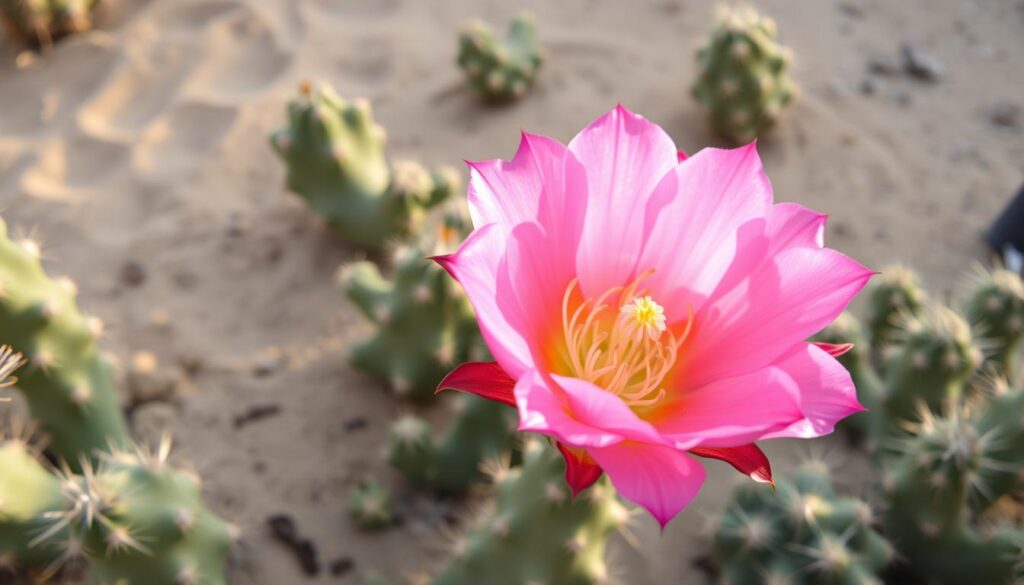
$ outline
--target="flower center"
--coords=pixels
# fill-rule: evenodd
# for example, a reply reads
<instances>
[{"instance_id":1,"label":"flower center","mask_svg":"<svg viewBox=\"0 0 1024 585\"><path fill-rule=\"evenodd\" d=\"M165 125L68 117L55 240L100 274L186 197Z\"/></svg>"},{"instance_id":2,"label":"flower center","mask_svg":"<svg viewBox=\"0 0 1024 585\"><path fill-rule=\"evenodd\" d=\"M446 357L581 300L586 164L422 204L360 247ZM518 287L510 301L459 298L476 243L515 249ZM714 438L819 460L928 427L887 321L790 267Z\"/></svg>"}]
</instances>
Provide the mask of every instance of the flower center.
<instances>
[{"instance_id":1,"label":"flower center","mask_svg":"<svg viewBox=\"0 0 1024 585\"><path fill-rule=\"evenodd\" d=\"M562 310L564 343L564 359L572 376L588 381L618 396L630 406L647 406L660 401L666 393L662 383L675 364L679 348L685 340L692 325L692 308L684 331L678 337L667 327L665 311L646 291L638 291L638 284L654 271L646 271L629 285L613 287L595 299L586 299L570 312L579 279L572 279L564 294ZM622 303L616 317L609 305L614 302Z\"/></svg>"}]
</instances>

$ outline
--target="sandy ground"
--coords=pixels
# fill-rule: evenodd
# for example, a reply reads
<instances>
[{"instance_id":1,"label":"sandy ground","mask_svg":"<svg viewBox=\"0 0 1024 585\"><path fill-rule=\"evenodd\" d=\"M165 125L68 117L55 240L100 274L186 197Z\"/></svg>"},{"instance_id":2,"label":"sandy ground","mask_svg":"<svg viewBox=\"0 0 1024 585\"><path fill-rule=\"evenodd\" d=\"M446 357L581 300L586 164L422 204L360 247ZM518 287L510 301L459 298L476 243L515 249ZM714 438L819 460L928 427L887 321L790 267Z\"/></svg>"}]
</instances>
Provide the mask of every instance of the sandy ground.
<instances>
[{"instance_id":1,"label":"sandy ground","mask_svg":"<svg viewBox=\"0 0 1024 585\"><path fill-rule=\"evenodd\" d=\"M411 576L435 565L446 540L424 517L424 502L408 496L381 456L389 421L406 408L345 362L345 347L367 328L334 286L334 271L354 254L282 189L283 170L266 143L267 133L282 122L284 102L301 79L331 81L343 95L369 97L390 136L389 153L434 164L513 155L521 128L564 140L619 101L662 125L687 152L715 143L687 89L695 74L694 51L713 23L711 2L547 2L368 0L119 0L101 17L98 30L65 41L46 55L27 58L9 39L0 39L0 205L8 222L40 237L50 273L71 275L81 287L81 306L108 322L105 346L127 363L135 351L152 351L165 371L181 378L177 401L139 408L134 419L143 438L169 427L177 438L179 461L194 464L206 477L211 505L244 528L240 553L230 572L232 584L305 583L292 556L269 538L263 523L271 513L288 512L318 545L324 562L350 556L357 568L340 579L327 574L307 582L356 583L360 573L377 567L394 576ZM1018 0L757 1L756 5L777 19L783 40L796 50L795 75L803 91L779 130L760 145L778 199L799 202L830 213L829 244L876 268L897 260L909 262L938 290L952 291L971 262L986 257L978 236L1024 177L1024 133L992 124L989 113L1002 102L1024 104L1024 3ZM453 64L458 27L470 16L501 23L525 8L535 12L549 57L535 90L521 104L485 109L465 90ZM611 571L629 584L700 583L690 561L704 549L700 527L724 503L730 486L744 479L722 465L712 464L708 484L694 505L660 536L654 522L640 516L632 527L640 546L615 541ZM404 527L369 537L356 531L344 513L349 487L373 473L397 488L406 520ZM902 42L911 42L943 62L946 74L935 84L900 76L875 75L872 95L861 91L873 58L897 59ZM864 465L835 440L814 447L835 462L854 491ZM236 429L232 419L255 405L280 404L281 414ZM779 474L808 447L794 444L769 445ZM124 282L125 263L137 263L146 278L136 287ZM275 364L267 352L283 354L283 363L261 376L254 371ZM369 423L363 430L345 430L359 416Z\"/></svg>"}]
</instances>

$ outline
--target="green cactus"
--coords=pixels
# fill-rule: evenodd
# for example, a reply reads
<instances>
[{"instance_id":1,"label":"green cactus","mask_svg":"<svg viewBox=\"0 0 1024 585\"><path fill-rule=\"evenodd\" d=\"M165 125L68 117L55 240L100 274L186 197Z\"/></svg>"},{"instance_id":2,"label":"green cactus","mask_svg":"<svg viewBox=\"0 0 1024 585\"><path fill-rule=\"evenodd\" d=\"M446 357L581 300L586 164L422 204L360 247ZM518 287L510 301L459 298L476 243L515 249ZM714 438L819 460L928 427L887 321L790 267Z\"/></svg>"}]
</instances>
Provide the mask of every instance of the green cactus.
<instances>
[{"instance_id":1,"label":"green cactus","mask_svg":"<svg viewBox=\"0 0 1024 585\"><path fill-rule=\"evenodd\" d=\"M163 443L157 453L118 451L105 456L95 468L87 462L82 474L76 474L66 467L53 471L33 456L24 441L7 440L0 445L0 462L4 465L0 483L0 540L9 564L41 567L34 575L45 580L68 562L84 560L93 583L145 583L155 585L223 585L226 556L233 538L233 530L203 506L197 477L174 469L167 464L168 442Z\"/></svg>"},{"instance_id":2,"label":"green cactus","mask_svg":"<svg viewBox=\"0 0 1024 585\"><path fill-rule=\"evenodd\" d=\"M1024 286L1019 276L1009 270L1000 269L992 271L979 270L974 282L974 290L965 307L965 314L981 338L982 344L994 373L1010 380L1015 380L1018 374L1015 364L1020 354L1024 335Z\"/></svg>"},{"instance_id":3,"label":"green cactus","mask_svg":"<svg viewBox=\"0 0 1024 585\"><path fill-rule=\"evenodd\" d=\"M389 447L389 460L413 485L443 493L462 493L482 478L481 463L516 450L515 410L500 403L469 395L456 396L460 410L450 429L438 441L432 438L429 424L413 415L405 415L392 426Z\"/></svg>"},{"instance_id":4,"label":"green cactus","mask_svg":"<svg viewBox=\"0 0 1024 585\"><path fill-rule=\"evenodd\" d=\"M454 559L433 581L433 585L464 585L484 583L491 585L522 585L526 583L542 583L550 585L592 585L606 581L608 575L604 560L604 553L608 535L628 522L629 513L619 502L607 480L601 481L573 500L565 483L563 462L556 450L530 438L524 447L523 466L504 470L496 476L496 509L465 537L454 545Z\"/></svg>"},{"instance_id":5,"label":"green cactus","mask_svg":"<svg viewBox=\"0 0 1024 585\"><path fill-rule=\"evenodd\" d=\"M721 584L726 585L855 585L881 584L878 574L892 559L892 549L883 537L872 528L873 512L868 504L858 499L839 496L834 492L828 469L819 462L804 466L793 475L792 482L778 480L774 493L767 485L749 484L737 489L729 506L715 524L714 558L721 572Z\"/></svg>"},{"instance_id":6,"label":"green cactus","mask_svg":"<svg viewBox=\"0 0 1024 585\"><path fill-rule=\"evenodd\" d=\"M0 17L13 36L20 38L35 46L47 46L67 35L88 30L92 27L92 12L100 0L0 0Z\"/></svg>"},{"instance_id":7,"label":"green cactus","mask_svg":"<svg viewBox=\"0 0 1024 585\"><path fill-rule=\"evenodd\" d=\"M872 326L870 342L849 314L836 321L821 337L828 342L852 341L857 348L840 358L852 375L863 403L870 409L855 421L865 434L881 477L880 493L885 504L884 525L886 535L916 573L929 582L952 585L966 582L1007 583L1024 578L1024 566L1020 562L1024 532L1007 508L1008 497L1018 486L1018 471L1024 464L1024 393L1013 385L1022 334L1017 327L1024 319L1024 288L1018 275L1002 270L980 274L966 300L964 316L937 303L925 304L926 295L907 271L893 270L894 278L882 278L869 298L867 322Z\"/></svg>"},{"instance_id":8,"label":"green cactus","mask_svg":"<svg viewBox=\"0 0 1024 585\"><path fill-rule=\"evenodd\" d=\"M760 16L751 8L723 10L718 27L707 43L697 54L701 72L692 89L694 97L710 110L710 119L713 129L723 137L737 143L746 143L762 135L776 124L784 107L790 103L797 90L787 73L791 57L791 50L776 43L776 25L772 19Z\"/></svg>"},{"instance_id":9,"label":"green cactus","mask_svg":"<svg viewBox=\"0 0 1024 585\"><path fill-rule=\"evenodd\" d=\"M392 510L390 493L375 481L371 480L357 487L350 492L349 511L351 517L359 527L369 530L378 530L390 526L394 521L394 515Z\"/></svg>"},{"instance_id":10,"label":"green cactus","mask_svg":"<svg viewBox=\"0 0 1024 585\"><path fill-rule=\"evenodd\" d=\"M91 458L111 447L125 447L128 443L128 432L112 384L111 367L96 348L95 340L102 327L98 320L86 317L76 308L74 283L67 279L50 279L42 269L38 244L30 240L13 241L8 239L6 225L0 219L0 331L4 331L5 341L27 358L29 364L20 369L17 387L22 391L32 416L49 439L49 450L76 469L84 456Z\"/></svg>"},{"instance_id":11,"label":"green cactus","mask_svg":"<svg viewBox=\"0 0 1024 585\"><path fill-rule=\"evenodd\" d=\"M436 237L423 237L417 244L397 247L393 255L393 276L385 278L375 264L365 261L343 267L339 274L339 280L348 297L375 327L373 336L355 345L352 351L352 364L386 382L397 395L419 402L432 400L437 385L454 366L472 359L478 362L486 353L471 306L461 289L443 270L427 257L453 245L456 237L461 233L462 219L458 214L446 213L438 228Z\"/></svg>"},{"instance_id":12,"label":"green cactus","mask_svg":"<svg viewBox=\"0 0 1024 585\"><path fill-rule=\"evenodd\" d=\"M272 133L271 145L287 166L287 186L355 246L377 251L393 241L417 232L427 210L451 196L461 181L457 171L447 167L431 174L415 161L396 161L389 166L384 153L385 132L373 119L367 100L346 101L327 86L313 87L304 83L298 96L288 104L289 125Z\"/></svg>"},{"instance_id":13,"label":"green cactus","mask_svg":"<svg viewBox=\"0 0 1024 585\"><path fill-rule=\"evenodd\" d=\"M490 27L479 21L471 21L460 36L458 64L465 74L470 85L480 92L483 98L490 101L509 101L522 97L530 87L543 59L537 46L534 19L525 14L513 20L509 27L507 39L503 42L498 40Z\"/></svg>"}]
</instances>

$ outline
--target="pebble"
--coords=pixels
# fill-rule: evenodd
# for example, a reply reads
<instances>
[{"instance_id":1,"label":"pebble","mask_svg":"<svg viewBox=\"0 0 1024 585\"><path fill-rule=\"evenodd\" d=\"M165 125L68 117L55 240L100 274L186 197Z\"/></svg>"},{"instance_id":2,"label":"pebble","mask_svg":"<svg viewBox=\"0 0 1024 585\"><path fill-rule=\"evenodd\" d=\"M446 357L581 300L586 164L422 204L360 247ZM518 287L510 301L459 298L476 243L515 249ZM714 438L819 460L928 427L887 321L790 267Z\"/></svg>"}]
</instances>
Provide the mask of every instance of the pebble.
<instances>
[{"instance_id":1,"label":"pebble","mask_svg":"<svg viewBox=\"0 0 1024 585\"><path fill-rule=\"evenodd\" d=\"M931 55L908 43L904 43L901 49L903 61L903 69L909 75L917 79L924 81L935 82L939 80L943 77L945 69L943 64L938 59Z\"/></svg>"},{"instance_id":2,"label":"pebble","mask_svg":"<svg viewBox=\"0 0 1024 585\"><path fill-rule=\"evenodd\" d=\"M995 105L992 109L990 115L990 120L993 125L1013 129L1019 129L1024 127L1024 109L1019 104L1008 102L1003 102Z\"/></svg>"},{"instance_id":3,"label":"pebble","mask_svg":"<svg viewBox=\"0 0 1024 585\"><path fill-rule=\"evenodd\" d=\"M144 265L139 260L130 259L123 264L120 273L121 281L125 284L132 287L140 286L145 283L147 276L147 272Z\"/></svg>"}]
</instances>

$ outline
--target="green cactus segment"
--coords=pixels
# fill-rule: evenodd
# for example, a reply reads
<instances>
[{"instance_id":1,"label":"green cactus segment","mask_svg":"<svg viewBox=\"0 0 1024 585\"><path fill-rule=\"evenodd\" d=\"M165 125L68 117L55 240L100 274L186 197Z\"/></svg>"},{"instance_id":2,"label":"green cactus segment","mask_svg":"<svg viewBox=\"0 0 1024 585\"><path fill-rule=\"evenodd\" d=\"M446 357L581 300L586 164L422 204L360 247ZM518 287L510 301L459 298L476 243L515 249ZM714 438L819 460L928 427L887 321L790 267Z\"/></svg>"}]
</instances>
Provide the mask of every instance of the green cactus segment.
<instances>
[{"instance_id":1,"label":"green cactus segment","mask_svg":"<svg viewBox=\"0 0 1024 585\"><path fill-rule=\"evenodd\" d=\"M1024 335L1024 286L1018 276L1009 270L1002 269L989 272L984 272L976 280L975 292L968 301L964 313L977 331L994 372L1010 380L1015 380L1018 373L1014 367L1015 361L1019 356Z\"/></svg>"},{"instance_id":2,"label":"green cactus segment","mask_svg":"<svg viewBox=\"0 0 1024 585\"><path fill-rule=\"evenodd\" d=\"M515 410L503 404L473 396L462 395L456 397L460 406L458 415L450 429L438 440L433 440L428 423L411 415L402 416L392 427L389 448L389 461L397 469L415 486L444 493L460 493L482 479L481 463L514 451L516 439L515 428Z\"/></svg>"},{"instance_id":3,"label":"green cactus segment","mask_svg":"<svg viewBox=\"0 0 1024 585\"><path fill-rule=\"evenodd\" d=\"M88 30L92 27L92 12L99 2L95 0L0 0L0 14L6 27L15 36L37 46L46 46L67 35Z\"/></svg>"},{"instance_id":4,"label":"green cactus segment","mask_svg":"<svg viewBox=\"0 0 1024 585\"><path fill-rule=\"evenodd\" d=\"M6 225L0 219L0 330L5 332L5 342L24 355L29 362L19 370L17 388L22 391L32 416L48 436L50 451L76 468L80 463L82 456L91 457L111 447L125 447L128 443L127 427L118 405L109 365L99 353L94 340L100 329L99 322L80 313L75 304L75 287L68 279L49 279L39 263L39 246L30 240L14 241L8 239Z\"/></svg>"},{"instance_id":5,"label":"green cactus segment","mask_svg":"<svg viewBox=\"0 0 1024 585\"><path fill-rule=\"evenodd\" d=\"M232 529L203 506L197 477L168 467L163 446L158 454L118 452L106 456L96 468L87 464L81 476L67 470L51 472L42 466L19 442L9 441L0 446L0 463L4 464L5 475L0 479L0 495L4 502L4 512L0 514L0 540L13 565L44 566L41 575L50 574L68 562L84 559L94 583L144 583L156 585L224 585L224 569L228 550L233 539Z\"/></svg>"},{"instance_id":6,"label":"green cactus segment","mask_svg":"<svg viewBox=\"0 0 1024 585\"><path fill-rule=\"evenodd\" d=\"M1013 320L1020 317L1024 288L1019 277L1007 271L983 273L967 296L964 315L933 302L926 303L927 295L907 270L887 270L868 296L873 347L859 334L852 317L844 316L821 336L826 341L862 341L858 353L842 357L870 411L860 416L881 480L880 490L886 512L883 521L886 535L922 581L953 585L963 583L1010 583L1024 579L1022 515L1019 506L1010 496L1019 486L1018 470L1024 467L1024 393L1014 382L1021 338Z\"/></svg>"},{"instance_id":7,"label":"green cactus segment","mask_svg":"<svg viewBox=\"0 0 1024 585\"><path fill-rule=\"evenodd\" d=\"M373 119L368 102L364 100L346 101L327 86L314 88L304 85L288 106L289 125L277 131L271 137L271 145L287 166L287 186L350 242L363 248L375 250L417 231L428 209L448 198L459 188L460 179L456 170L447 168L431 173L413 161L397 161L389 167L384 151L385 132Z\"/></svg>"},{"instance_id":8,"label":"green cactus segment","mask_svg":"<svg viewBox=\"0 0 1024 585\"><path fill-rule=\"evenodd\" d=\"M507 39L503 42L497 39L491 28L479 21L472 21L460 36L458 62L459 67L463 70L469 82L485 99L493 101L509 101L522 97L532 84L543 59L537 45L534 21L530 16L520 16L510 24Z\"/></svg>"},{"instance_id":9,"label":"green cactus segment","mask_svg":"<svg viewBox=\"0 0 1024 585\"><path fill-rule=\"evenodd\" d=\"M751 8L723 11L718 27L707 44L697 54L701 72L692 89L694 97L710 110L710 119L713 129L723 137L737 143L747 143L771 129L777 122L783 110L791 102L796 90L787 73L791 57L791 50L776 43L776 27L773 20L759 15Z\"/></svg>"},{"instance_id":10,"label":"green cactus segment","mask_svg":"<svg viewBox=\"0 0 1024 585\"><path fill-rule=\"evenodd\" d=\"M895 266L884 269L877 278L873 279L868 304L868 324L871 344L877 349L881 349L892 341L892 337L902 331L904 323L920 314L926 306L927 296L916 274L906 268Z\"/></svg>"},{"instance_id":11,"label":"green cactus segment","mask_svg":"<svg viewBox=\"0 0 1024 585\"><path fill-rule=\"evenodd\" d=\"M378 530L390 526L394 521L394 515L392 510L390 493L375 481L371 481L357 487L351 492L349 500L349 513L355 523L361 528L368 530Z\"/></svg>"},{"instance_id":12,"label":"green cactus segment","mask_svg":"<svg viewBox=\"0 0 1024 585\"><path fill-rule=\"evenodd\" d=\"M348 296L364 316L374 324L375 332L371 337L355 345L351 355L353 365L388 383L397 395L422 403L431 400L438 384L453 367L466 361L481 359L485 351L471 306L458 284L442 269L426 257L436 252L434 239L428 239L415 246L401 246L395 249L393 275L389 278L384 277L376 265L366 261L344 267L339 276L340 282ZM439 228L440 237L452 237L459 230L446 218Z\"/></svg>"},{"instance_id":13,"label":"green cactus segment","mask_svg":"<svg viewBox=\"0 0 1024 585\"><path fill-rule=\"evenodd\" d=\"M607 581L604 553L608 536L628 520L629 515L605 479L573 500L565 483L563 459L555 450L532 439L524 446L524 465L499 473L496 478L496 509L454 546L454 557L448 567L433 580L434 585L475 585L481 583L492 585L522 585L526 583L543 583L549 585L592 585Z\"/></svg>"},{"instance_id":14,"label":"green cactus segment","mask_svg":"<svg viewBox=\"0 0 1024 585\"><path fill-rule=\"evenodd\" d=\"M0 444L0 535L0 567L33 566L44 566L54 560L56 553L44 546L29 547L30 539L46 530L47 524L43 514L60 508L64 504L59 482L40 462L24 441L8 440Z\"/></svg>"},{"instance_id":15,"label":"green cactus segment","mask_svg":"<svg viewBox=\"0 0 1024 585\"><path fill-rule=\"evenodd\" d=\"M882 536L872 528L873 514L868 504L860 500L836 495L826 468L819 464L805 466L794 475L791 483L784 480L777 481L775 493L768 486L753 484L745 485L737 490L731 503L716 524L714 555L722 576L721 582L728 585L788 584L793 585L845 585L881 583L877 575L893 559L892 549Z\"/></svg>"}]
</instances>

